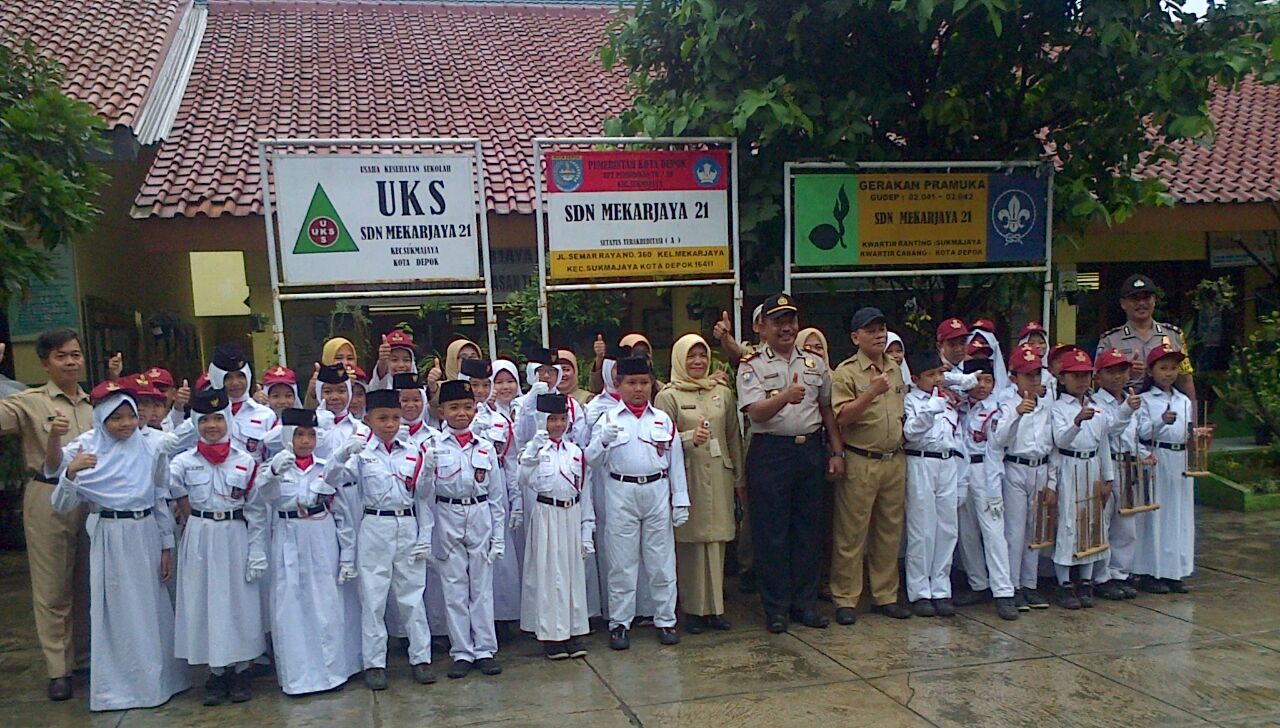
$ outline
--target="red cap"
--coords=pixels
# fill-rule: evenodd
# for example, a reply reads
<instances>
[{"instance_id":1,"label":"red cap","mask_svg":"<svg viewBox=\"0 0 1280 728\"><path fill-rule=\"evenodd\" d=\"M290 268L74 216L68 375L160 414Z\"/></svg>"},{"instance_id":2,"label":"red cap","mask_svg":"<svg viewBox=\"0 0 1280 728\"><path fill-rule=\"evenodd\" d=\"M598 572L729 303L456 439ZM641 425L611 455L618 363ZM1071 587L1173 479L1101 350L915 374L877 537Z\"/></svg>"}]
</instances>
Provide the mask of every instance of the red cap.
<instances>
[{"instance_id":1,"label":"red cap","mask_svg":"<svg viewBox=\"0 0 1280 728\"><path fill-rule=\"evenodd\" d=\"M983 318L978 318L971 324L971 328L975 330L982 330L994 334L996 333L996 326L993 320Z\"/></svg>"},{"instance_id":2,"label":"red cap","mask_svg":"<svg viewBox=\"0 0 1280 728\"><path fill-rule=\"evenodd\" d=\"M1042 368L1042 364L1041 357L1032 346L1024 343L1015 348L1010 358L1008 365L1009 370L1016 373L1022 372L1023 373Z\"/></svg>"},{"instance_id":3,"label":"red cap","mask_svg":"<svg viewBox=\"0 0 1280 728\"><path fill-rule=\"evenodd\" d=\"M967 349L967 355L972 358L977 357L980 355L984 358L989 358L994 352L992 348L983 337L975 336L969 343Z\"/></svg>"},{"instance_id":4,"label":"red cap","mask_svg":"<svg viewBox=\"0 0 1280 728\"><path fill-rule=\"evenodd\" d=\"M136 398L147 397L164 399L165 395L160 390L156 389L153 382L144 374L130 374L121 376L117 382L120 388Z\"/></svg>"},{"instance_id":5,"label":"red cap","mask_svg":"<svg viewBox=\"0 0 1280 728\"><path fill-rule=\"evenodd\" d=\"M1046 361L1051 367L1062 355L1081 350L1081 348L1074 344L1068 343L1055 346L1049 350Z\"/></svg>"},{"instance_id":6,"label":"red cap","mask_svg":"<svg viewBox=\"0 0 1280 728\"><path fill-rule=\"evenodd\" d=\"M1095 371L1100 371L1106 368L1117 366L1130 366L1131 362L1121 351L1113 347L1101 353L1095 361Z\"/></svg>"},{"instance_id":7,"label":"red cap","mask_svg":"<svg viewBox=\"0 0 1280 728\"><path fill-rule=\"evenodd\" d=\"M1033 333L1038 333L1047 338L1047 331L1043 325L1037 321L1030 321L1019 331L1019 339L1023 339Z\"/></svg>"},{"instance_id":8,"label":"red cap","mask_svg":"<svg viewBox=\"0 0 1280 728\"><path fill-rule=\"evenodd\" d=\"M971 333L968 326L959 318L954 317L943 320L938 326L936 335L937 341L942 342L961 337L966 337Z\"/></svg>"},{"instance_id":9,"label":"red cap","mask_svg":"<svg viewBox=\"0 0 1280 728\"><path fill-rule=\"evenodd\" d=\"M369 383L369 378L367 374L362 368L357 365L348 365L347 369L349 375L353 381L353 384L358 384L367 387Z\"/></svg>"},{"instance_id":10,"label":"red cap","mask_svg":"<svg viewBox=\"0 0 1280 728\"><path fill-rule=\"evenodd\" d=\"M1179 362L1186 359L1186 355L1180 350L1167 343L1163 343L1160 347L1153 348L1147 355L1147 366L1151 367L1159 360L1168 357L1174 358Z\"/></svg>"},{"instance_id":11,"label":"red cap","mask_svg":"<svg viewBox=\"0 0 1280 728\"><path fill-rule=\"evenodd\" d=\"M108 380L99 384L93 388L90 394L91 402L96 405L112 395L119 393L128 393L117 381Z\"/></svg>"},{"instance_id":12,"label":"red cap","mask_svg":"<svg viewBox=\"0 0 1280 728\"><path fill-rule=\"evenodd\" d=\"M394 329L383 337L386 344L393 348L403 348L411 351L415 351L414 343L411 335L406 331L399 329Z\"/></svg>"},{"instance_id":13,"label":"red cap","mask_svg":"<svg viewBox=\"0 0 1280 728\"><path fill-rule=\"evenodd\" d=\"M284 384L294 386L297 384L296 376L293 370L278 365L266 371L263 378L263 388L268 389L275 384Z\"/></svg>"},{"instance_id":14,"label":"red cap","mask_svg":"<svg viewBox=\"0 0 1280 728\"><path fill-rule=\"evenodd\" d=\"M1059 356L1061 360L1059 372L1093 372L1093 361L1086 351L1074 345L1067 345L1060 348Z\"/></svg>"},{"instance_id":15,"label":"red cap","mask_svg":"<svg viewBox=\"0 0 1280 728\"><path fill-rule=\"evenodd\" d=\"M172 387L176 385L173 376L168 370L158 367L151 367L142 373L156 386L163 386Z\"/></svg>"}]
</instances>

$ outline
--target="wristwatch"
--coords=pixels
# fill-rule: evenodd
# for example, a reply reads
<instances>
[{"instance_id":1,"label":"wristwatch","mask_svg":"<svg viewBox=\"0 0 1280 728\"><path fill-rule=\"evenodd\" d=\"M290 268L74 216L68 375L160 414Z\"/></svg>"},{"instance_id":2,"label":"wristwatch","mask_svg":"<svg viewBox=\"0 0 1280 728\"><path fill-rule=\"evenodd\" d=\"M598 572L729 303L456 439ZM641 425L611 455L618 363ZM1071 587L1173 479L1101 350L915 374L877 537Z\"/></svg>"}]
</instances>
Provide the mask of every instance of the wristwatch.
<instances>
[{"instance_id":1,"label":"wristwatch","mask_svg":"<svg viewBox=\"0 0 1280 728\"><path fill-rule=\"evenodd\" d=\"M829 451L829 457L831 458L840 457L844 457L844 453L841 449L836 451Z\"/></svg>"}]
</instances>

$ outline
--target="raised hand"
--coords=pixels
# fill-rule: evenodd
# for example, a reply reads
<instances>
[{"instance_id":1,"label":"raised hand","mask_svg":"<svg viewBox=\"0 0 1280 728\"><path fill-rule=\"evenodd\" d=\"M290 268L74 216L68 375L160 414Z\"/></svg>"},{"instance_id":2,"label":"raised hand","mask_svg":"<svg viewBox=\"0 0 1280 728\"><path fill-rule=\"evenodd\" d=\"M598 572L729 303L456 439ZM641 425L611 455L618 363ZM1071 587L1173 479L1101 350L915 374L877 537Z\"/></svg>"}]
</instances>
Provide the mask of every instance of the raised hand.
<instances>
[{"instance_id":1,"label":"raised hand","mask_svg":"<svg viewBox=\"0 0 1280 728\"><path fill-rule=\"evenodd\" d=\"M96 455L81 450L72 460L67 467L67 473L68 477L72 478L81 471L96 467L97 461Z\"/></svg>"},{"instance_id":2,"label":"raised hand","mask_svg":"<svg viewBox=\"0 0 1280 728\"><path fill-rule=\"evenodd\" d=\"M593 344L593 352L596 360L601 361L606 357L607 347L602 334L598 334Z\"/></svg>"},{"instance_id":3,"label":"raised hand","mask_svg":"<svg viewBox=\"0 0 1280 728\"><path fill-rule=\"evenodd\" d=\"M1162 419L1165 424L1170 425L1174 424L1177 419L1177 413L1172 410L1170 404L1163 414Z\"/></svg>"},{"instance_id":4,"label":"raised hand","mask_svg":"<svg viewBox=\"0 0 1280 728\"><path fill-rule=\"evenodd\" d=\"M383 364L389 360L391 348L388 342L388 338L386 334L383 334L381 338L381 342L378 349L378 360L379 364Z\"/></svg>"},{"instance_id":5,"label":"raised hand","mask_svg":"<svg viewBox=\"0 0 1280 728\"><path fill-rule=\"evenodd\" d=\"M1028 390L1020 392L1022 400L1016 409L1017 414L1022 415L1027 415L1034 411L1036 407L1036 398L1032 396Z\"/></svg>"},{"instance_id":6,"label":"raised hand","mask_svg":"<svg viewBox=\"0 0 1280 728\"><path fill-rule=\"evenodd\" d=\"M176 390L174 397L174 407L179 408L185 408L189 402L192 393L187 379L183 379L181 387Z\"/></svg>"},{"instance_id":7,"label":"raised hand","mask_svg":"<svg viewBox=\"0 0 1280 728\"><path fill-rule=\"evenodd\" d=\"M890 379L887 373L881 373L871 379L868 390L872 395L873 399L889 391L891 387Z\"/></svg>"},{"instance_id":8,"label":"raised hand","mask_svg":"<svg viewBox=\"0 0 1280 728\"><path fill-rule=\"evenodd\" d=\"M123 359L122 352L117 352L109 358L107 365L107 379L113 381L119 378L123 370Z\"/></svg>"},{"instance_id":9,"label":"raised hand","mask_svg":"<svg viewBox=\"0 0 1280 728\"><path fill-rule=\"evenodd\" d=\"M695 446L700 446L706 443L710 438L709 422L704 418L699 424L694 433L693 440Z\"/></svg>"},{"instance_id":10,"label":"raised hand","mask_svg":"<svg viewBox=\"0 0 1280 728\"><path fill-rule=\"evenodd\" d=\"M733 328L729 315L727 311L722 311L722 316L713 327L713 337L718 341L723 340L725 336L731 335Z\"/></svg>"},{"instance_id":11,"label":"raised hand","mask_svg":"<svg viewBox=\"0 0 1280 728\"><path fill-rule=\"evenodd\" d=\"M50 435L62 437L68 434L70 429L70 421L59 409L55 408L53 417L50 422Z\"/></svg>"},{"instance_id":12,"label":"raised hand","mask_svg":"<svg viewBox=\"0 0 1280 728\"><path fill-rule=\"evenodd\" d=\"M1136 411L1140 408L1141 403L1141 399L1134 388L1130 387L1127 391L1128 395L1126 401L1131 410Z\"/></svg>"},{"instance_id":13,"label":"raised hand","mask_svg":"<svg viewBox=\"0 0 1280 728\"><path fill-rule=\"evenodd\" d=\"M782 396L787 403L793 405L800 404L804 399L806 392L806 387L798 382L798 373L793 376L793 382L782 392Z\"/></svg>"}]
</instances>

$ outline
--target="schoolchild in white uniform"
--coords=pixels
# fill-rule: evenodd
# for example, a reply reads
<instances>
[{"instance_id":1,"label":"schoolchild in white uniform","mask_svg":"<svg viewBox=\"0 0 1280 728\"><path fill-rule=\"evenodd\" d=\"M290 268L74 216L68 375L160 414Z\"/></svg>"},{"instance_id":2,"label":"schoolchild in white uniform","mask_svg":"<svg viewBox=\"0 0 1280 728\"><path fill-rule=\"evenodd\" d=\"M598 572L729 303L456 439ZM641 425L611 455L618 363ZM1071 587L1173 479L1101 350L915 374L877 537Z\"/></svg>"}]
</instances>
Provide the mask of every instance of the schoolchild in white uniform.
<instances>
[{"instance_id":1,"label":"schoolchild in white uniform","mask_svg":"<svg viewBox=\"0 0 1280 728\"><path fill-rule=\"evenodd\" d=\"M402 373L392 376L392 388L399 393L401 412L401 434L414 444L420 447L430 441L433 432L436 428L428 419L428 401L425 387L421 385L416 375L409 373Z\"/></svg>"},{"instance_id":2,"label":"schoolchild in white uniform","mask_svg":"<svg viewBox=\"0 0 1280 728\"><path fill-rule=\"evenodd\" d=\"M1029 321L1019 332L1018 346L1029 345L1036 354L1041 363L1040 383L1044 396L1053 399L1057 396L1057 386L1056 380L1048 365L1048 332L1039 321ZM1012 383L1003 392L999 393L1001 399L1008 398L1017 401L1021 398L1019 388Z\"/></svg>"},{"instance_id":3,"label":"schoolchild in white uniform","mask_svg":"<svg viewBox=\"0 0 1280 728\"><path fill-rule=\"evenodd\" d=\"M415 344L411 334L401 329L395 329L382 337L382 342L379 347L379 359L371 374L368 387L370 391L378 389L393 389L393 375L405 373L417 373Z\"/></svg>"},{"instance_id":4,"label":"schoolchild in white uniform","mask_svg":"<svg viewBox=\"0 0 1280 728\"><path fill-rule=\"evenodd\" d=\"M555 392L563 373L561 367L555 363L554 353L549 348L535 348L530 351L525 367L527 390L515 403L515 445L520 448L531 440L536 431L536 399L538 395ZM566 436L574 440L573 419L571 411L569 432Z\"/></svg>"},{"instance_id":5,"label":"schoolchild in white uniform","mask_svg":"<svg viewBox=\"0 0 1280 728\"><path fill-rule=\"evenodd\" d=\"M358 365L348 365L347 368L352 384L350 400L348 407L348 411L351 417L357 421L363 421L366 408L366 398L369 387L369 378L365 371Z\"/></svg>"},{"instance_id":6,"label":"schoolchild in white uniform","mask_svg":"<svg viewBox=\"0 0 1280 728\"><path fill-rule=\"evenodd\" d=\"M1034 345L1023 343L1014 349L1009 362L1012 395L1001 398L994 439L1003 460L1003 483L1005 535L1009 551L1010 578L1015 588L1015 603L1019 611L1048 608L1048 603L1037 589L1038 552L1027 548L1034 534L1035 500L1038 492L1047 488L1056 474L1049 461L1053 447L1051 399L1042 387L1042 354Z\"/></svg>"},{"instance_id":7,"label":"schoolchild in white uniform","mask_svg":"<svg viewBox=\"0 0 1280 728\"><path fill-rule=\"evenodd\" d=\"M298 391L295 371L278 365L269 369L264 373L262 383L267 405L275 416L275 422L263 440L264 463L284 449L280 418L281 413L286 409L303 407Z\"/></svg>"},{"instance_id":8,"label":"schoolchild in white uniform","mask_svg":"<svg viewBox=\"0 0 1280 728\"><path fill-rule=\"evenodd\" d=\"M238 447L252 456L257 463L264 462L264 450L261 446L267 434L274 427L276 417L269 407L254 400L251 395L253 379L252 371L239 347L232 345L223 345L216 348L207 372L209 386L214 389L224 389L230 401L230 419L229 426L231 441Z\"/></svg>"},{"instance_id":9,"label":"schoolchild in white uniform","mask_svg":"<svg viewBox=\"0 0 1280 728\"><path fill-rule=\"evenodd\" d=\"M1137 433L1137 412L1141 405L1141 400L1135 389L1126 389L1132 364L1125 354L1117 349L1112 348L1100 353L1095 363L1095 379L1097 389L1093 396L1094 402L1108 414L1110 450L1117 472L1124 468L1132 469L1138 461L1154 465L1154 459L1146 448L1139 444ZM1119 511L1120 493L1114 488L1106 509L1109 548L1102 563L1095 567L1094 576L1096 594L1111 600L1136 598L1137 592L1128 582L1131 575L1137 536L1136 528L1137 518L1133 515L1122 515Z\"/></svg>"},{"instance_id":10,"label":"schoolchild in white uniform","mask_svg":"<svg viewBox=\"0 0 1280 728\"><path fill-rule=\"evenodd\" d=\"M178 547L178 576L175 654L193 665L209 665L210 675L206 685L205 706L250 700L250 668L254 660L265 652L266 647L259 580L267 573L267 504L255 486L258 466L252 457L231 442L229 396L221 389L207 389L193 395L191 406L199 437L196 447L172 458L169 467L170 481L187 492L192 511Z\"/></svg>"},{"instance_id":11,"label":"schoolchild in white uniform","mask_svg":"<svg viewBox=\"0 0 1280 728\"><path fill-rule=\"evenodd\" d=\"M136 404L114 381L96 386L91 394L95 427L91 439L75 441L63 453L51 452L52 459L68 461L50 497L53 509L63 514L86 502L90 507L86 527L90 541L90 711L156 707L190 686L185 664L174 658L173 610L163 582L171 577L175 527L167 504L168 488L154 478L155 444L139 432ZM62 448L58 437L49 437L50 451Z\"/></svg>"},{"instance_id":12,"label":"schoolchild in white uniform","mask_svg":"<svg viewBox=\"0 0 1280 728\"><path fill-rule=\"evenodd\" d=\"M431 552L432 518L430 503L432 465L429 451L417 448L400 434L402 425L398 391L390 389L375 389L368 393L366 420L374 435L367 440L359 434L352 437L335 452L324 479L335 488L355 481L364 508L356 540L356 559L361 606L362 658L366 686L373 690L386 690L387 627L383 618L390 598L394 602L409 639L408 653L414 679L421 684L432 684L436 678L431 669L431 646L424 599L426 564Z\"/></svg>"},{"instance_id":13,"label":"schoolchild in white uniform","mask_svg":"<svg viewBox=\"0 0 1280 728\"><path fill-rule=\"evenodd\" d=\"M318 422L315 411L290 407L280 412L283 447L260 477L261 497L270 505L272 529L270 564L273 587L271 625L278 683L286 694L298 695L334 689L361 670L361 655L345 637L342 585L357 579L354 529L343 502L335 498L336 489L324 481L326 462L314 456L318 435Z\"/></svg>"},{"instance_id":14,"label":"schoolchild in white uniform","mask_svg":"<svg viewBox=\"0 0 1280 728\"><path fill-rule=\"evenodd\" d=\"M1051 485L1058 507L1058 519L1053 558L1058 585L1057 602L1067 610L1094 606L1093 582L1096 567L1105 568L1105 551L1076 557L1094 539L1080 531L1078 512L1091 508L1101 522L1101 544L1107 544L1106 523L1103 515L1115 478L1109 443L1110 420L1107 412L1095 406L1090 393L1094 362L1085 351L1077 348L1062 352L1057 358L1060 384L1059 394L1052 407L1055 450L1053 459L1059 475Z\"/></svg>"},{"instance_id":15,"label":"schoolchild in white uniform","mask_svg":"<svg viewBox=\"0 0 1280 728\"><path fill-rule=\"evenodd\" d=\"M630 355L630 347L611 344L606 346L604 358L600 365L603 388L600 394L593 397L584 408L585 418L583 425L587 432L593 433L595 425L606 412L618 406L621 401L616 378L616 363ZM601 538L595 544L595 552L584 559L586 574L588 611L590 617L600 617L608 621L608 575L609 571L608 550L605 539ZM607 516L604 495L609 482L608 472L588 462L588 474L595 516L596 533L603 534Z\"/></svg>"},{"instance_id":16,"label":"schoolchild in white uniform","mask_svg":"<svg viewBox=\"0 0 1280 728\"><path fill-rule=\"evenodd\" d=\"M609 550L608 587L611 649L630 649L629 633L636 609L637 575L642 567L649 575L650 596L655 603L654 623L659 641L666 646L680 642L675 629L676 586L674 528L687 521L689 502L683 456L674 421L650 405L653 383L652 369L647 357L633 356L619 361L615 367L621 401L597 420L587 452L588 462L608 473L609 481L605 493L607 516L604 534Z\"/></svg>"},{"instance_id":17,"label":"schoolchild in white uniform","mask_svg":"<svg viewBox=\"0 0 1280 728\"><path fill-rule=\"evenodd\" d=\"M1194 481L1188 475L1186 443L1193 421L1193 402L1173 385L1179 374L1178 366L1187 357L1176 348L1166 344L1148 353L1149 388L1141 394L1141 407L1138 411L1138 433L1140 440L1155 456L1155 492L1160 508L1138 515L1138 539L1133 571L1140 576L1139 589L1151 593L1186 593L1188 589L1183 580L1194 572Z\"/></svg>"},{"instance_id":18,"label":"schoolchild in white uniform","mask_svg":"<svg viewBox=\"0 0 1280 728\"><path fill-rule=\"evenodd\" d=\"M586 602L584 557L594 552L594 512L587 480L586 456L577 445L564 439L568 423L568 397L563 394L543 394L536 401L538 430L519 456L519 481L533 496L530 504L523 592L521 596L521 627L542 642L545 656L552 660L586 656L586 649L581 638L590 631Z\"/></svg>"},{"instance_id":19,"label":"schoolchild in white uniform","mask_svg":"<svg viewBox=\"0 0 1280 728\"><path fill-rule=\"evenodd\" d=\"M161 367L152 366L141 373L166 397L166 414L160 429L165 432L171 432L187 419L185 409L189 402L192 391L187 380L183 380L180 386L175 386L175 380L171 372Z\"/></svg>"}]
</instances>

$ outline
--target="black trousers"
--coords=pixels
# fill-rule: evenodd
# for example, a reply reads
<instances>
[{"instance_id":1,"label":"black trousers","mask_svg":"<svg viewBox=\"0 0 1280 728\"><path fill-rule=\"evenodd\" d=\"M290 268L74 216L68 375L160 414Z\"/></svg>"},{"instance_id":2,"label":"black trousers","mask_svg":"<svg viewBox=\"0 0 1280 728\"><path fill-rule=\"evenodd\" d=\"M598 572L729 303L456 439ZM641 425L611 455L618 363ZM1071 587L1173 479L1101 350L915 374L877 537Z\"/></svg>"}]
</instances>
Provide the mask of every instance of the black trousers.
<instances>
[{"instance_id":1,"label":"black trousers","mask_svg":"<svg viewBox=\"0 0 1280 728\"><path fill-rule=\"evenodd\" d=\"M825 484L825 465L824 448L817 437L811 435L804 444L796 444L793 437L753 434L746 461L746 476L752 523L755 573L764 611L769 615L811 610L816 602L820 575L821 537L823 527L822 494Z\"/></svg>"}]
</instances>

